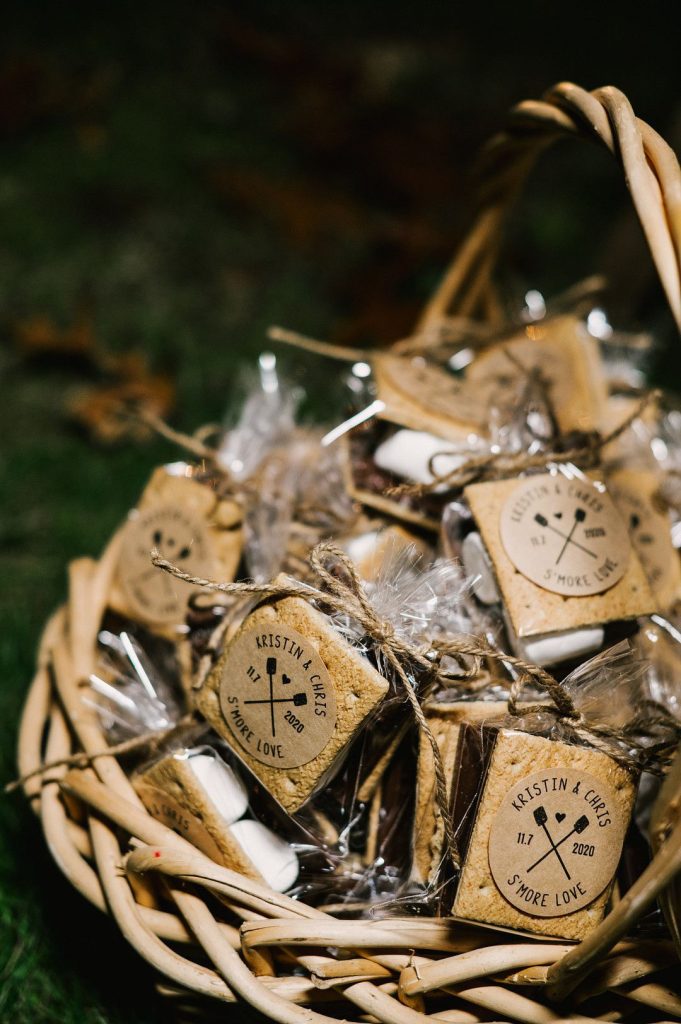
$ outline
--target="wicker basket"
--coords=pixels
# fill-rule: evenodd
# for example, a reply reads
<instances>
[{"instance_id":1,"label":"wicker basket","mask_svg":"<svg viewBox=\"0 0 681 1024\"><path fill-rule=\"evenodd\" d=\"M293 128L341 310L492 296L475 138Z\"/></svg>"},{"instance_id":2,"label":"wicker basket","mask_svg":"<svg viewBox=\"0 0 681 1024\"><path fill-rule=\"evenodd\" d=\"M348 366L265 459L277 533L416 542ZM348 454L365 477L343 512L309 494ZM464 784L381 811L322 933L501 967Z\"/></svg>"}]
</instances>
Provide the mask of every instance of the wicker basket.
<instances>
[{"instance_id":1,"label":"wicker basket","mask_svg":"<svg viewBox=\"0 0 681 1024\"><path fill-rule=\"evenodd\" d=\"M114 917L127 940L164 978L161 988L184 1019L235 1019L228 1005L243 1000L269 1019L294 1024L350 1019L413 1024L429 1019L457 1022L497 1019L531 1022L634 1018L658 1020L681 1016L681 986L670 988L665 970L678 963L672 942L624 939L643 912L681 869L681 819L665 822L667 838L644 875L591 936L577 946L520 938L441 919L339 920L276 893L214 863L147 813L115 758L103 754L81 769L53 768L24 782L25 794L40 817L48 846L64 874L87 900ZM493 139L485 153L482 202L476 224L425 312L421 328L456 315L494 321L497 309L491 278L507 209L534 161L546 146L563 135L587 136L606 146L620 162L675 320L681 328L681 173L674 153L648 125L636 119L626 98L613 87L587 92L562 83L540 100L515 107L506 132ZM107 745L96 720L81 700L79 684L94 668L96 638L120 541L116 535L100 560L82 559L70 564L68 601L47 624L40 647L37 672L25 705L19 743L19 769L22 776L80 750L93 754Z\"/></svg>"}]
</instances>

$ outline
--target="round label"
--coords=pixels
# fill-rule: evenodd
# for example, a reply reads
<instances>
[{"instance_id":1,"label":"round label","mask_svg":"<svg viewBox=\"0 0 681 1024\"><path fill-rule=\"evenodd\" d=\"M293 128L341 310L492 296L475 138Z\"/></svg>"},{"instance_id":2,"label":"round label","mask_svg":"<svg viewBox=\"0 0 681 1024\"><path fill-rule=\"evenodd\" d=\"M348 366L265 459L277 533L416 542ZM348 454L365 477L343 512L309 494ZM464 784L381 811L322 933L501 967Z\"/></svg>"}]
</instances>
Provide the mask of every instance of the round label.
<instances>
[{"instance_id":1,"label":"round label","mask_svg":"<svg viewBox=\"0 0 681 1024\"><path fill-rule=\"evenodd\" d=\"M560 917L584 908L596 899L610 882L618 865L626 829L613 789L607 783L584 771L554 768L529 774L507 792L492 825L488 848L490 869L495 883L503 897L517 909L529 915L541 917Z\"/></svg>"},{"instance_id":2,"label":"round label","mask_svg":"<svg viewBox=\"0 0 681 1024\"><path fill-rule=\"evenodd\" d=\"M151 563L150 556L153 548L157 548L164 558L193 575L210 576L216 564L205 526L178 506L158 506L132 516L126 528L118 568L118 576L121 587L133 613L142 619L158 623L174 624L183 621L191 588Z\"/></svg>"},{"instance_id":3,"label":"round label","mask_svg":"<svg viewBox=\"0 0 681 1024\"><path fill-rule=\"evenodd\" d=\"M279 626L272 633L256 628L244 630L233 640L225 660L220 691L220 702L223 716L232 734L243 749L260 762L285 769L301 766L316 757L328 743L334 731L336 719L335 693L329 672L311 641L289 626Z\"/></svg>"},{"instance_id":4,"label":"round label","mask_svg":"<svg viewBox=\"0 0 681 1024\"><path fill-rule=\"evenodd\" d=\"M630 539L625 525L608 495L598 490L591 481L580 479L570 479L560 475L543 474L524 479L510 496L502 508L500 520L500 536L506 553L518 571L542 588L569 597L594 595L606 591L618 582L625 573L631 553Z\"/></svg>"}]
</instances>

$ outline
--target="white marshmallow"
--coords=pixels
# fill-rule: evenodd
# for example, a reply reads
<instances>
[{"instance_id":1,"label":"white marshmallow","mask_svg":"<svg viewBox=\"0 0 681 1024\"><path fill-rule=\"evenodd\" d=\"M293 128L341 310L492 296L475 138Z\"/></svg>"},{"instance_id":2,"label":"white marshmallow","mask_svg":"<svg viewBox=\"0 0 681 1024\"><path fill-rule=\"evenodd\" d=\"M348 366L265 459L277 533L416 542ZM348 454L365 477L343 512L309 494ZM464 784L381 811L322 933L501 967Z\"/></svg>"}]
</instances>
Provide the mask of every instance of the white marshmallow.
<instances>
[{"instance_id":1,"label":"white marshmallow","mask_svg":"<svg viewBox=\"0 0 681 1024\"><path fill-rule=\"evenodd\" d=\"M501 599L489 556L481 537L476 531L467 535L463 541L461 549L461 559L466 576L475 578L473 590L477 598L484 604L488 605L498 603Z\"/></svg>"},{"instance_id":2,"label":"white marshmallow","mask_svg":"<svg viewBox=\"0 0 681 1024\"><path fill-rule=\"evenodd\" d=\"M530 662L543 667L578 658L602 648L605 636L603 627L596 626L581 629L567 630L524 640L517 640L517 650L521 657Z\"/></svg>"},{"instance_id":3,"label":"white marshmallow","mask_svg":"<svg viewBox=\"0 0 681 1024\"><path fill-rule=\"evenodd\" d=\"M178 477L190 477L192 474L192 468L188 463L181 461L168 464L164 467L168 475Z\"/></svg>"},{"instance_id":4,"label":"white marshmallow","mask_svg":"<svg viewBox=\"0 0 681 1024\"><path fill-rule=\"evenodd\" d=\"M240 845L253 865L272 889L278 892L285 892L293 886L298 876L299 870L298 858L288 843L261 823L250 819L243 819L232 824L229 829L229 833Z\"/></svg>"},{"instance_id":5,"label":"white marshmallow","mask_svg":"<svg viewBox=\"0 0 681 1024\"><path fill-rule=\"evenodd\" d=\"M247 790L238 776L220 757L205 753L194 753L189 756L188 763L191 770L217 812L229 826L241 818L248 808L248 797Z\"/></svg>"},{"instance_id":6,"label":"white marshmallow","mask_svg":"<svg viewBox=\"0 0 681 1024\"><path fill-rule=\"evenodd\" d=\"M451 453L452 443L425 432L401 429L379 445L373 453L373 459L378 467L413 482L420 483L430 483L434 478L429 468L429 463L432 456L439 454L435 467L437 474L445 474L459 467L464 461L465 456Z\"/></svg>"},{"instance_id":7,"label":"white marshmallow","mask_svg":"<svg viewBox=\"0 0 681 1024\"><path fill-rule=\"evenodd\" d=\"M343 545L344 550L351 560L357 564L361 563L373 553L379 536L379 531L375 530L349 538Z\"/></svg>"}]
</instances>

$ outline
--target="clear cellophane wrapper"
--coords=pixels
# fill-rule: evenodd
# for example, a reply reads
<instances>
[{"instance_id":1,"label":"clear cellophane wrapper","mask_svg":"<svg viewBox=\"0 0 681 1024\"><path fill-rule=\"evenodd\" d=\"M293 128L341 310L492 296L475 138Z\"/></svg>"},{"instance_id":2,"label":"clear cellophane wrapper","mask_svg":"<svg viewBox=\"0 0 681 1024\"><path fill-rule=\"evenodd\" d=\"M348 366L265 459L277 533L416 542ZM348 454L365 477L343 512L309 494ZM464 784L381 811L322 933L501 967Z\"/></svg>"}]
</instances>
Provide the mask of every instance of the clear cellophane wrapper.
<instances>
[{"instance_id":1,"label":"clear cellophane wrapper","mask_svg":"<svg viewBox=\"0 0 681 1024\"><path fill-rule=\"evenodd\" d=\"M450 803L457 842L461 843L462 866L465 870L473 830L484 811L483 797L487 795L491 770L500 771L492 758L500 735L508 747L523 752L523 733L556 744L560 763L571 764L570 747L594 751L598 756L595 771L605 762L604 779L611 773L606 764L620 766L631 792L623 833L624 839L617 877L618 890L625 893L648 863L647 820L658 783L649 768L660 764L657 756L664 747L668 755L678 741L678 729L671 719L659 715L653 698L656 691L655 670L639 649L624 641L581 664L559 683L558 702L547 694L538 694L538 679L528 687L514 687L515 713L504 711L497 702L486 711L483 704L452 703L441 710L440 721L454 711L459 757L450 753L451 777ZM414 892L403 902L419 910L441 913L457 912L457 895L462 875L453 869L440 835L440 861L433 865L426 879L417 857L413 866ZM661 924L656 910L645 921L643 927L653 929ZM568 700L567 706L560 706L561 697ZM450 691L449 700L456 698L456 691Z\"/></svg>"},{"instance_id":2,"label":"clear cellophane wrapper","mask_svg":"<svg viewBox=\"0 0 681 1024\"><path fill-rule=\"evenodd\" d=\"M409 417L372 414L336 439L295 423L300 394L281 380L270 357L260 357L258 379L219 448L219 465L238 490L243 517L243 547L237 578L263 583L283 573L299 581L315 581L307 557L318 541L333 537L348 554L361 552L365 591L376 615L413 649L426 651L433 640L463 635L481 637L497 655L507 650L534 662L532 641L550 639L568 656L545 655L543 664L555 666L586 720L600 721L605 709L603 679L628 692L632 670L606 649L612 641L635 632L636 609L596 610L590 619L557 623L540 602L521 601L521 618L511 616L499 558L487 548L476 505L457 483L453 498L448 477L472 459L521 455L539 456L537 466L496 482L516 484L547 477L575 493L578 509L608 488L603 473L569 463L541 465L541 454L582 443L594 423L566 428L540 362L527 361L526 345L535 339L536 322L510 332L508 350L497 339L483 346L480 339L445 340L439 348L398 357L435 371L422 377L427 389L445 378L477 384L468 397L479 421L437 431L432 418L424 431ZM372 913L398 906L432 914L439 906L432 877L426 886L413 880L413 835L417 799L414 785L423 741L404 693L404 683L382 645L352 615L325 607L323 600L310 602L328 624L388 684L384 696L357 727L301 807L289 814L239 757L239 750L208 734L203 748L187 743L162 755L184 765L202 757L223 763L246 790L247 810L225 829L242 820L258 822L296 855L283 873L297 871L287 891L316 904L345 907L349 913ZM453 656L442 661L437 686L423 662L400 661L408 684L423 702L439 710L450 704L489 705L491 715L520 674L513 665ZM165 668L150 691L140 673L120 672L116 700L104 673L94 701L112 740L173 724L185 710L182 699L164 690ZM260 599L196 592L189 598L188 637L195 673L206 676ZM619 347L609 338L611 349L600 348L607 388L632 393L642 384L640 372L622 375L620 353L632 347L626 338ZM380 371L352 370L353 417L380 401ZM591 529L592 506L583 517L572 510L568 527L544 510L533 514L533 528L541 533L558 523L559 546L578 540L571 527ZM412 517L400 515L401 494L390 492L388 505L366 503L367 514L359 513L358 490L382 494L404 485L428 485L426 494L407 495ZM547 711L511 727L561 740L561 720ZM476 529L482 536L482 558L471 564L462 556L465 539ZM366 475L348 489L348 433L351 464ZM588 325L562 322L559 329L589 334ZM631 721L625 701L617 701L622 725ZM123 709L134 704L139 722L130 724ZM488 372L476 369L496 346ZM595 333L583 343L592 359ZM439 557L433 525L441 525ZM526 687L525 698L536 701L538 692ZM489 599L478 598L481 578ZM606 651L582 666L585 656ZM550 335L550 316L540 328ZM590 328L606 330L597 317ZM223 769L208 771L214 782ZM552 627L534 617L539 611Z\"/></svg>"},{"instance_id":3,"label":"clear cellophane wrapper","mask_svg":"<svg viewBox=\"0 0 681 1024\"><path fill-rule=\"evenodd\" d=\"M402 660L403 674L399 673L375 636L349 612L325 607L324 594L316 591L313 603L324 624L355 657L355 672L371 673L366 678L383 681L380 699L362 719L357 719L337 755L318 777L301 806L288 815L330 859L334 870L301 876L300 898L346 908L350 913L375 912L377 905L394 899L408 880L411 854L410 839L414 806L414 781L418 743L405 686L411 687L422 700L433 685L429 662ZM458 565L444 559L425 562L420 551L399 545L385 555L381 569L372 581L365 581L366 594L379 621L414 650L427 649L432 641L475 631L469 612L471 590ZM450 684L468 674L472 660L447 658L441 668ZM258 784L277 804L278 777L269 773ZM342 576L348 566L331 562L331 571ZM230 744L238 761L241 751L239 744ZM257 777L263 773L258 764L249 764ZM347 699L342 692L336 692L336 702ZM260 614L266 602L249 611ZM227 631L225 644L235 635ZM242 621L248 626L248 612Z\"/></svg>"}]
</instances>

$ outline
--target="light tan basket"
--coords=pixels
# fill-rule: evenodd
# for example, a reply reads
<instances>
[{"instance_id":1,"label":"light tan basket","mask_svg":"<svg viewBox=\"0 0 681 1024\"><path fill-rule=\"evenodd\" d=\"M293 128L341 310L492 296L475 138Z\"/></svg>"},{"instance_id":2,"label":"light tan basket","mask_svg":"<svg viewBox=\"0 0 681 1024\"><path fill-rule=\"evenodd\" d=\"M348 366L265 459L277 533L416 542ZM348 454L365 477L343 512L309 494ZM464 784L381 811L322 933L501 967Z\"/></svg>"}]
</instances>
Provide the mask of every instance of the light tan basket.
<instances>
[{"instance_id":1,"label":"light tan basket","mask_svg":"<svg viewBox=\"0 0 681 1024\"><path fill-rule=\"evenodd\" d=\"M627 940L633 925L681 869L681 820L674 817L681 798L671 800L669 819L659 826L663 842L651 866L593 934L575 947L465 926L446 919L340 920L294 901L217 865L147 813L115 758L104 754L82 769L55 768L24 783L25 794L40 817L48 845L61 870L84 897L114 918L128 941L164 977L161 987L183 1019L235 1019L232 1004L243 1000L269 1019L290 1024L314 1024L337 1019L376 1020L392 1024L422 1024L425 1019L459 1022L497 1019L543 1024L548 1021L601 1019L616 1001L625 1017L644 1008L646 1021L681 1017L681 993L660 982L660 972L677 963L672 942ZM491 141L485 156L482 202L476 224L423 316L423 328L453 316L496 315L492 276L506 212L538 154L564 134L591 138L607 147L620 162L676 322L681 328L681 173L674 153L648 125L636 119L626 98L612 87L589 92L565 83L552 89L542 101L524 103L513 110L507 130ZM106 744L96 720L81 699L80 684L95 667L95 644L120 540L116 535L100 560L80 559L69 566L69 601L48 622L40 646L37 671L24 709L19 742L19 769L22 776L77 751L100 752Z\"/></svg>"}]
</instances>

